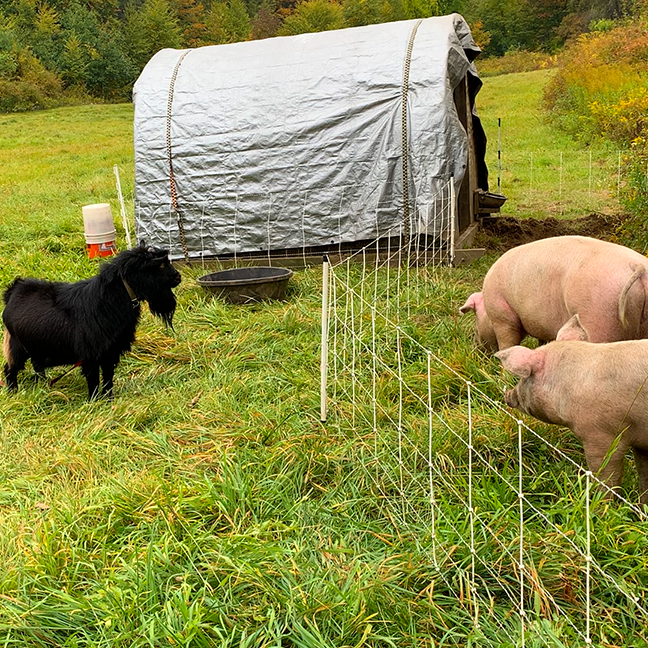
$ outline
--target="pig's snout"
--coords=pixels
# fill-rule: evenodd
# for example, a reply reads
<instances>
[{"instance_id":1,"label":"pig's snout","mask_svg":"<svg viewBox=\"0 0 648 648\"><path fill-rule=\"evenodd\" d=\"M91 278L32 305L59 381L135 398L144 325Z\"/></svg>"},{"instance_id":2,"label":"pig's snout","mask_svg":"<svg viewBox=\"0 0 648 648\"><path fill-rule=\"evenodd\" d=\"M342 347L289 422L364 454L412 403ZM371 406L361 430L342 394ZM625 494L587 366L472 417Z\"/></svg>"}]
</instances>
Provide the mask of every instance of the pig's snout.
<instances>
[{"instance_id":1,"label":"pig's snout","mask_svg":"<svg viewBox=\"0 0 648 648\"><path fill-rule=\"evenodd\" d=\"M508 406L514 408L519 408L519 400L515 389L505 391L505 401Z\"/></svg>"}]
</instances>

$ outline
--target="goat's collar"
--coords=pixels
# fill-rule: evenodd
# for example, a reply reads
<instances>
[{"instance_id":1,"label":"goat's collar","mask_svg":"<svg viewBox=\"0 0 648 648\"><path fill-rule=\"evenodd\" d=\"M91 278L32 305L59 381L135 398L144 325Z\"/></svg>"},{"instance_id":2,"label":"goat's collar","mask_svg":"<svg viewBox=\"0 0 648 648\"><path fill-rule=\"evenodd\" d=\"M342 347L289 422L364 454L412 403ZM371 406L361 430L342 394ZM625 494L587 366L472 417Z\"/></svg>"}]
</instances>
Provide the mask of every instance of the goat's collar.
<instances>
[{"instance_id":1,"label":"goat's collar","mask_svg":"<svg viewBox=\"0 0 648 648\"><path fill-rule=\"evenodd\" d=\"M133 309L139 308L140 303L136 295L133 290L124 278L122 277L122 281L125 288L130 298Z\"/></svg>"}]
</instances>

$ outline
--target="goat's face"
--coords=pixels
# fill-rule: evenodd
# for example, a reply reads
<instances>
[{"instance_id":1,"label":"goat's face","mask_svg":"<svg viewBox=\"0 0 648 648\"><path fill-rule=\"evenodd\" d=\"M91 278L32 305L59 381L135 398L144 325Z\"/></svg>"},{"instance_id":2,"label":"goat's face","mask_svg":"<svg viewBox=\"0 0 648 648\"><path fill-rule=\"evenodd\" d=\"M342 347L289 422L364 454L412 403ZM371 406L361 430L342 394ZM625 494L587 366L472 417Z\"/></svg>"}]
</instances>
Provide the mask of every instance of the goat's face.
<instances>
[{"instance_id":1,"label":"goat's face","mask_svg":"<svg viewBox=\"0 0 648 648\"><path fill-rule=\"evenodd\" d=\"M181 282L181 275L173 266L170 262L168 256L168 251L155 248L149 248L149 250L154 250L155 256L151 259L150 264L153 268L153 274L160 286L166 286L170 289L177 287Z\"/></svg>"},{"instance_id":2,"label":"goat's face","mask_svg":"<svg viewBox=\"0 0 648 648\"><path fill-rule=\"evenodd\" d=\"M167 325L171 326L176 304L176 298L171 290L181 283L181 275L172 265L169 260L167 251L161 248L149 247L142 244L129 252L129 256L121 271L121 276L132 288L138 299L147 301L151 312L162 319Z\"/></svg>"}]
</instances>

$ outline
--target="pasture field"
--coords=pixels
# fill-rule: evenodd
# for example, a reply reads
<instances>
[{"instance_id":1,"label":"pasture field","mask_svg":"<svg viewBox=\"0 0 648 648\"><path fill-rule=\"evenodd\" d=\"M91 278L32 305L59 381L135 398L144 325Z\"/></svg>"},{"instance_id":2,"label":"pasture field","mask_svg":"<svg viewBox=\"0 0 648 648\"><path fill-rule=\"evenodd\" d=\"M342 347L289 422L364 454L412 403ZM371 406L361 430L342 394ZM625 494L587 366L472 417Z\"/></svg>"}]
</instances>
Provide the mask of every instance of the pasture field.
<instances>
[{"instance_id":1,"label":"pasture field","mask_svg":"<svg viewBox=\"0 0 648 648\"><path fill-rule=\"evenodd\" d=\"M502 209L504 215L565 218L584 216L592 213L613 214L619 211L618 199L619 185L618 168L620 152L604 141L588 147L577 147L570 137L548 124L541 107L544 87L556 72L552 68L485 78L482 90L477 96L476 103L488 140L487 156L490 190L496 192L499 174L502 193L508 197ZM498 147L501 151L501 162L497 158ZM501 131L497 126L501 118Z\"/></svg>"},{"instance_id":2,"label":"pasture field","mask_svg":"<svg viewBox=\"0 0 648 648\"><path fill-rule=\"evenodd\" d=\"M296 272L286 302L239 307L209 297L194 283L203 269L183 266L173 330L167 330L145 310L134 348L116 369L114 401L86 402L86 383L77 369L52 386L35 382L28 367L17 395L0 394L0 645L20 647L328 647L517 646L521 641L505 586L516 573L486 536L475 539L490 570L476 569L481 588L490 593L477 625L469 581L470 553L459 538L439 538L452 560L440 569L429 558L429 526L415 517L401 520L380 503L392 494L398 464L388 443L375 443L371 426L351 413L351 405L339 393L326 425L319 418L319 380L321 268ZM0 117L0 285L4 287L17 275L72 281L96 273L97 263L85 257L81 205L110 201L123 248L113 166L117 163L131 216L133 183L132 106L107 104ZM568 619L583 619L585 567L561 536L576 537L584 505L580 476L569 460L583 463L581 447L568 431L540 424L544 441L528 437L522 450L544 518L531 521L529 553L537 583L528 587L529 646L580 646ZM490 254L471 266L422 273L416 282L418 296L408 313L407 332L451 367L436 372L433 395L448 420L463 426L465 393L455 371L499 402L505 381L496 362L473 347L471 318L458 316L457 308L478 285L494 257ZM596 559L644 600L648 588L646 523L623 506L610 506L594 498ZM618 590L601 578L593 605L592 645L638 647L647 643L645 618L623 614ZM516 426L499 409L486 407L476 413L474 445L505 473L517 462ZM494 512L490 525L514 552L517 502L500 482L483 474L475 485L475 506ZM454 489L464 487L466 452L448 435L438 438L439 453ZM446 500L445 520L459 535L468 535L468 514L452 495ZM380 386L385 402L393 409L398 389L385 377ZM422 362L413 351L407 378L421 381ZM556 619L543 595L548 587L566 617ZM487 128L496 109L488 100L481 105ZM407 510L425 507L424 495L413 493ZM637 492L631 470L625 479L632 500ZM527 122L519 121L521 147ZM504 104L506 86L495 93ZM420 416L410 404L407 416Z\"/></svg>"}]
</instances>

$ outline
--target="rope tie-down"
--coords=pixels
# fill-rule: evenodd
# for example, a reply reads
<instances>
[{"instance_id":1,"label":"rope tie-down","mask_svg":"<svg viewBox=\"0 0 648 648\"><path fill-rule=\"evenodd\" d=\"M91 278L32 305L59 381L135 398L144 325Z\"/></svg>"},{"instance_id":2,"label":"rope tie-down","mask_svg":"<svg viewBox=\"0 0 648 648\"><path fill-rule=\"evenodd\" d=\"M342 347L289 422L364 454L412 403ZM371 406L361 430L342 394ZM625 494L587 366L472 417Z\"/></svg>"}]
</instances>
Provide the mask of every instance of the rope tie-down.
<instances>
[{"instance_id":1,"label":"rope tie-down","mask_svg":"<svg viewBox=\"0 0 648 648\"><path fill-rule=\"evenodd\" d=\"M409 178L408 155L408 103L409 79L411 60L415 37L418 29L422 22L421 18L414 26L410 35L405 59L402 90L402 182L403 204L403 219L404 235L409 255L409 243L411 234L410 230L409 209Z\"/></svg>"},{"instance_id":2,"label":"rope tie-down","mask_svg":"<svg viewBox=\"0 0 648 648\"><path fill-rule=\"evenodd\" d=\"M185 261L189 262L189 257L183 218L178 206L178 198L177 189L173 166L171 131L172 110L175 84L181 64L191 50L186 50L177 61L171 78L167 105L166 142L167 157L169 169L169 173L170 189L172 208L177 221L181 245L183 250Z\"/></svg>"}]
</instances>

